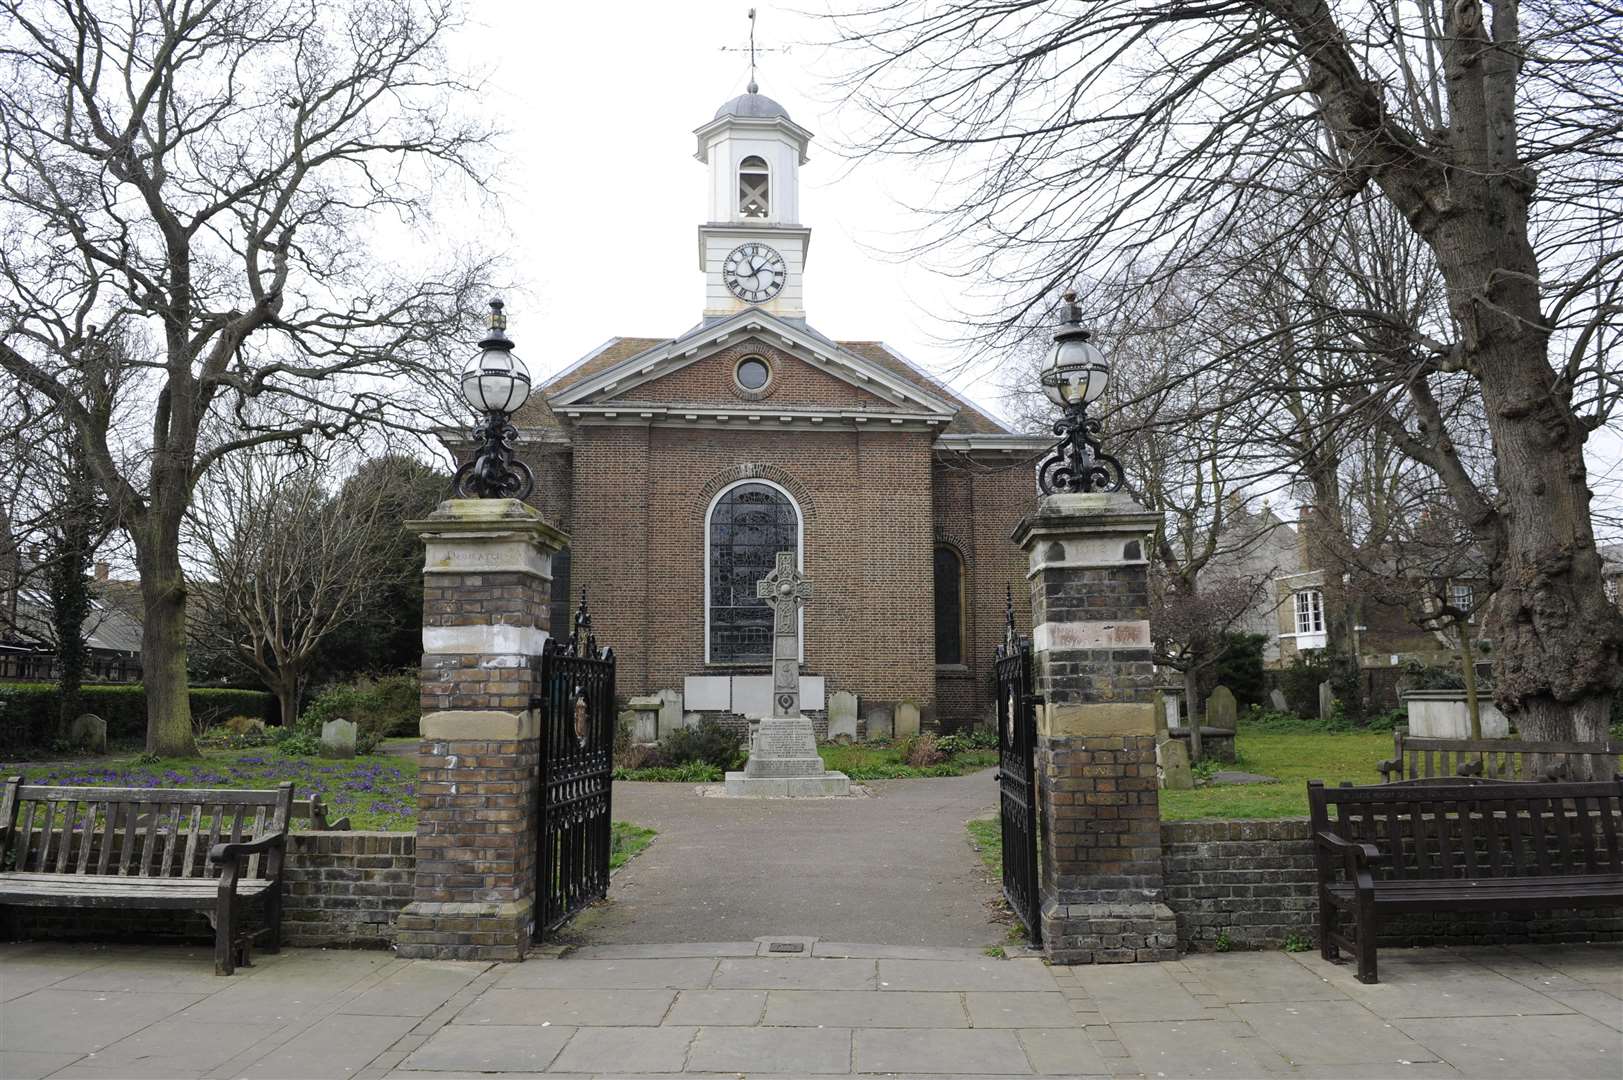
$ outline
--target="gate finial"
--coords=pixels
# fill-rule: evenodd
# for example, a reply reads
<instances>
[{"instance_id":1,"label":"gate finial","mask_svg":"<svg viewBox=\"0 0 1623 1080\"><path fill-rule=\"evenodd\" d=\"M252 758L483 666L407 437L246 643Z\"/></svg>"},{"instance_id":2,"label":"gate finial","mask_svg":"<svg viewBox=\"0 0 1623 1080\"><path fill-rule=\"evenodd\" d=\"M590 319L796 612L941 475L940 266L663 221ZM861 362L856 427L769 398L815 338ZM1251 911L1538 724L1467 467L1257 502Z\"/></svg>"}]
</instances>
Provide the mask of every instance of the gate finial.
<instances>
[{"instance_id":1,"label":"gate finial","mask_svg":"<svg viewBox=\"0 0 1623 1080\"><path fill-rule=\"evenodd\" d=\"M597 653L596 642L592 630L592 618L588 608L587 593L586 587L582 586L579 604L575 617L571 638L574 655L596 659Z\"/></svg>"},{"instance_id":2,"label":"gate finial","mask_svg":"<svg viewBox=\"0 0 1623 1080\"><path fill-rule=\"evenodd\" d=\"M1006 614L1005 645L1012 649L1017 639L1014 610L1012 598L1012 584L1006 583Z\"/></svg>"}]
</instances>

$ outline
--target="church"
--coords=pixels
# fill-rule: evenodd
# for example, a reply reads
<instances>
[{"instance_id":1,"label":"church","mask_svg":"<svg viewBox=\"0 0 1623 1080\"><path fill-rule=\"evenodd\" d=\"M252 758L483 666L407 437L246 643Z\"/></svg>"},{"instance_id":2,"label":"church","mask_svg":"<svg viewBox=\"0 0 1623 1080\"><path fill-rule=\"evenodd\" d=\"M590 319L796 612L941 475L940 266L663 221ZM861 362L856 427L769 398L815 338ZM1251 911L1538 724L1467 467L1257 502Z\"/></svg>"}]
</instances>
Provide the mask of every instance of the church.
<instances>
[{"instance_id":1,"label":"church","mask_svg":"<svg viewBox=\"0 0 1623 1080\"><path fill-rule=\"evenodd\" d=\"M856 694L864 717L911 702L926 726L949 730L992 711L991 664L1004 630L1005 595L1012 591L1019 626L1028 626L1026 568L1009 535L1035 504L1034 459L1050 440L1014 433L880 341L835 341L817 331L804 301L812 229L800 219L798 192L813 135L753 84L696 130L696 158L708 169L707 202L696 234L704 300L696 324L667 339L615 337L543 384L515 416L520 452L537 478L531 502L572 540L554 565L553 626L562 631L584 587L599 641L615 648L620 695L674 691L687 711L733 719L770 713L773 616L755 586L789 550L816 591L801 613L801 707L815 717L835 691Z\"/></svg>"}]
</instances>

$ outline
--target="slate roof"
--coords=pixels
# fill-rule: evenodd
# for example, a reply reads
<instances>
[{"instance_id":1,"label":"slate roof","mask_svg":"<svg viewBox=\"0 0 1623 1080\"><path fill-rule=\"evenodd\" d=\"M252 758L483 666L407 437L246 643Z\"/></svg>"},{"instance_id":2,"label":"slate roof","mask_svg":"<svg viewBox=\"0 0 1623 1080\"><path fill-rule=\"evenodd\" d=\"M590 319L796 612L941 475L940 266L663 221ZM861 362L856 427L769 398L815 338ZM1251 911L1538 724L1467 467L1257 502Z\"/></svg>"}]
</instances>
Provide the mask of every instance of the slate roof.
<instances>
[{"instance_id":1,"label":"slate roof","mask_svg":"<svg viewBox=\"0 0 1623 1080\"><path fill-rule=\"evenodd\" d=\"M943 383L878 341L855 341L833 342L807 327L809 331L830 344L855 355L931 394L947 400L959 410L944 431L953 434L1010 434L1008 428ZM619 363L669 340L637 337L613 338L598 350L544 382L514 418L519 428L562 430L563 426L545 400L597 375ZM681 337L703 328L702 324Z\"/></svg>"},{"instance_id":2,"label":"slate roof","mask_svg":"<svg viewBox=\"0 0 1623 1080\"><path fill-rule=\"evenodd\" d=\"M720 119L725 116L733 116L753 118L790 118L787 109L775 100L757 92L750 92L731 99L718 108L713 119Z\"/></svg>"}]
</instances>

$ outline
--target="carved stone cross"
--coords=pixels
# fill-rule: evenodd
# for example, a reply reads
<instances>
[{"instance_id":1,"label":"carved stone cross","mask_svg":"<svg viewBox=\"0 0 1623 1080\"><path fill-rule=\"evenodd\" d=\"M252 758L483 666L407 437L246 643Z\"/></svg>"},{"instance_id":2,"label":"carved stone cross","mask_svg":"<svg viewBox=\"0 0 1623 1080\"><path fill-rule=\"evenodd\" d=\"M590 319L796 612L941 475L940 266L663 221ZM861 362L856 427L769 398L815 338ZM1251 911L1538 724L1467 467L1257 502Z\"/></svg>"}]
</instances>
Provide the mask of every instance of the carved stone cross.
<instances>
[{"instance_id":1,"label":"carved stone cross","mask_svg":"<svg viewBox=\"0 0 1623 1080\"><path fill-rule=\"evenodd\" d=\"M756 595L767 602L774 612L773 681L773 717L800 716L798 609L814 594L811 582L796 569L794 551L777 552L775 569L757 583Z\"/></svg>"}]
</instances>

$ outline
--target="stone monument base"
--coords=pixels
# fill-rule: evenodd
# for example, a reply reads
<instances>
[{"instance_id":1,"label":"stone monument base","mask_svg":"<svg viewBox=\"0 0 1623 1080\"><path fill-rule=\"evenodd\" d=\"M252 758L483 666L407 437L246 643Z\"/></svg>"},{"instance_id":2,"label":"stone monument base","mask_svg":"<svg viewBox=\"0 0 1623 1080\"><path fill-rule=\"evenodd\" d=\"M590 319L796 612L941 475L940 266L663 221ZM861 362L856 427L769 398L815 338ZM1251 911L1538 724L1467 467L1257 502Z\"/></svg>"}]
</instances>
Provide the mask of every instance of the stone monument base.
<instances>
[{"instance_id":1,"label":"stone monument base","mask_svg":"<svg viewBox=\"0 0 1623 1080\"><path fill-rule=\"evenodd\" d=\"M1164 903L1148 899L1065 904L1045 902L1041 915L1043 942L1051 961L1056 964L1097 964L1172 961L1178 959L1176 918Z\"/></svg>"},{"instance_id":2,"label":"stone monument base","mask_svg":"<svg viewBox=\"0 0 1623 1080\"><path fill-rule=\"evenodd\" d=\"M850 780L846 774L839 772L826 772L815 776L781 777L750 776L741 771L726 772L724 793L726 797L759 798L832 797L850 795Z\"/></svg>"},{"instance_id":3,"label":"stone monument base","mask_svg":"<svg viewBox=\"0 0 1623 1080\"><path fill-rule=\"evenodd\" d=\"M850 779L843 773L826 771L817 750L811 721L804 716L763 718L752 725L749 759L744 770L726 773L724 792L727 797L762 798L833 797L850 795Z\"/></svg>"}]
</instances>

